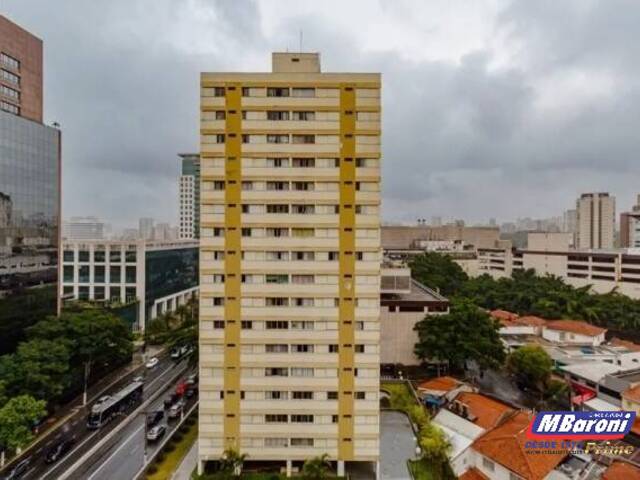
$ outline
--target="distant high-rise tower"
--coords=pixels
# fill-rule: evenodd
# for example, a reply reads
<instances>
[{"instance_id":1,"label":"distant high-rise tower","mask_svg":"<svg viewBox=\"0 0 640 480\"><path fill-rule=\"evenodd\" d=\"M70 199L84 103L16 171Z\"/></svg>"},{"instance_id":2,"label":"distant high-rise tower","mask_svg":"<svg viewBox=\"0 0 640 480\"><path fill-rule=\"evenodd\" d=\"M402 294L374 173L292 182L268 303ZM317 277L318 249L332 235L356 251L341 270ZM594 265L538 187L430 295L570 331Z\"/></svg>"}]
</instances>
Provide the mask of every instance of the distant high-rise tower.
<instances>
[{"instance_id":1,"label":"distant high-rise tower","mask_svg":"<svg viewBox=\"0 0 640 480\"><path fill-rule=\"evenodd\" d=\"M138 233L140 239L149 240L153 239L154 231L154 227L155 219L147 217L139 218L139 224Z\"/></svg>"},{"instance_id":2,"label":"distant high-rise tower","mask_svg":"<svg viewBox=\"0 0 640 480\"><path fill-rule=\"evenodd\" d=\"M0 14L0 110L8 112L41 123L43 116L43 45L41 40Z\"/></svg>"},{"instance_id":3,"label":"distant high-rise tower","mask_svg":"<svg viewBox=\"0 0 640 480\"><path fill-rule=\"evenodd\" d=\"M584 249L602 249L613 248L614 244L615 220L615 198L606 193L584 193L577 201L576 205L578 230L577 235L577 247Z\"/></svg>"},{"instance_id":4,"label":"distant high-rise tower","mask_svg":"<svg viewBox=\"0 0 640 480\"><path fill-rule=\"evenodd\" d=\"M199 465L220 459L227 447L248 455L246 459L275 467L300 468L305 460L326 453L343 476L346 462L378 463L379 454L380 205L380 75L371 73L321 73L319 53L274 53L272 73L202 73L201 78L201 217L200 370Z\"/></svg>"},{"instance_id":5,"label":"distant high-rise tower","mask_svg":"<svg viewBox=\"0 0 640 480\"><path fill-rule=\"evenodd\" d=\"M640 248L640 195L638 195L636 205L632 206L632 211L628 212L624 212L620 214L620 246L624 248Z\"/></svg>"},{"instance_id":6,"label":"distant high-rise tower","mask_svg":"<svg viewBox=\"0 0 640 480\"><path fill-rule=\"evenodd\" d=\"M200 154L179 154L182 162L181 169L181 174L179 182L179 239L195 239L199 238L200 212Z\"/></svg>"}]
</instances>

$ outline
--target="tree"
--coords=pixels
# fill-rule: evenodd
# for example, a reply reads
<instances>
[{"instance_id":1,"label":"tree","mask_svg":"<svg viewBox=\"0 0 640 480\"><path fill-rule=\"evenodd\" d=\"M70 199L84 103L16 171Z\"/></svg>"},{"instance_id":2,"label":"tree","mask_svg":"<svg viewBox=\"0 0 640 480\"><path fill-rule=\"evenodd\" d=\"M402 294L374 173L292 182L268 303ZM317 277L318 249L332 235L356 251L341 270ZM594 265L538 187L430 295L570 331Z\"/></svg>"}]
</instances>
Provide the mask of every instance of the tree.
<instances>
[{"instance_id":1,"label":"tree","mask_svg":"<svg viewBox=\"0 0 640 480\"><path fill-rule=\"evenodd\" d=\"M418 332L419 340L414 349L416 355L423 361L427 362L431 360L439 362L445 360L455 368L463 368L467 361L474 360L481 369L496 368L503 364L505 357L504 348L499 336L499 324L484 311L480 309L467 300L453 302L450 313L443 315L428 315L414 327Z\"/></svg>"},{"instance_id":2,"label":"tree","mask_svg":"<svg viewBox=\"0 0 640 480\"><path fill-rule=\"evenodd\" d=\"M219 463L219 472L226 478L234 478L240 474L243 464L247 456L246 454L240 454L234 448L229 448L224 451Z\"/></svg>"},{"instance_id":3,"label":"tree","mask_svg":"<svg viewBox=\"0 0 640 480\"><path fill-rule=\"evenodd\" d=\"M0 359L0 375L6 383L7 392L11 395L28 394L36 398L50 401L58 398L70 384L70 353L65 343L59 340L34 339L20 344L16 353L12 355L7 355Z\"/></svg>"},{"instance_id":4,"label":"tree","mask_svg":"<svg viewBox=\"0 0 640 480\"><path fill-rule=\"evenodd\" d=\"M104 310L91 309L81 311L65 312L58 318L51 317L38 323L29 329L29 336L34 339L56 338L65 343L71 354L70 360L72 365L82 366L84 381L84 403L86 403L86 390L92 368L96 365L106 367L120 364L130 358L133 350L131 331L127 325L118 317Z\"/></svg>"},{"instance_id":5,"label":"tree","mask_svg":"<svg viewBox=\"0 0 640 480\"><path fill-rule=\"evenodd\" d=\"M305 461L303 467L302 472L302 476L304 479L317 480L323 480L327 478L330 467L328 460L328 454L323 454L323 455L314 457Z\"/></svg>"},{"instance_id":6,"label":"tree","mask_svg":"<svg viewBox=\"0 0 640 480\"><path fill-rule=\"evenodd\" d=\"M531 344L520 347L509 355L507 359L507 367L510 372L515 375L519 386L527 387L539 393L545 392L549 380L551 376L553 365L553 361L543 348L538 345Z\"/></svg>"},{"instance_id":7,"label":"tree","mask_svg":"<svg viewBox=\"0 0 640 480\"><path fill-rule=\"evenodd\" d=\"M20 449L30 442L33 438L32 428L33 424L44 417L46 413L46 402L42 400L37 400L28 395L22 395L10 399L0 410L0 443L12 450Z\"/></svg>"},{"instance_id":8,"label":"tree","mask_svg":"<svg viewBox=\"0 0 640 480\"><path fill-rule=\"evenodd\" d=\"M438 289L444 295L448 296L459 290L469 278L459 265L455 263L450 256L428 251L427 253L415 257L410 261L409 266L411 270L412 277L421 283L429 287Z\"/></svg>"}]
</instances>

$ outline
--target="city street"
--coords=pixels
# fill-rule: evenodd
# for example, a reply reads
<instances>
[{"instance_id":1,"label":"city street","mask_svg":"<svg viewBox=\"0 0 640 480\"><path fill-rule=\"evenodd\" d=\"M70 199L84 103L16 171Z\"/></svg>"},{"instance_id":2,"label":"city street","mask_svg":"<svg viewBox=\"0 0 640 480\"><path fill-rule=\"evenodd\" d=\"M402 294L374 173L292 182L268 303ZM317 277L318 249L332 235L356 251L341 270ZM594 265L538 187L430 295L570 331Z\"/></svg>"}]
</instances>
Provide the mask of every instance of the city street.
<instances>
[{"instance_id":1,"label":"city street","mask_svg":"<svg viewBox=\"0 0 640 480\"><path fill-rule=\"evenodd\" d=\"M81 409L66 423L47 436L46 442L34 448L33 452L27 457L30 461L30 469L22 478L26 480L47 479L51 480L58 479L76 461L92 448L97 442L121 423L125 417L117 418L98 430L89 430L86 426L86 420L93 401ZM187 369L187 362L183 361L177 364L167 357L161 359L154 369L146 371L143 398L147 399L159 390L167 388L167 383L178 371ZM48 450L63 438L74 438L75 442L70 452L57 462L50 465L44 462L45 456ZM112 386L109 391L100 393L114 393L130 382L134 375L128 375Z\"/></svg>"}]
</instances>

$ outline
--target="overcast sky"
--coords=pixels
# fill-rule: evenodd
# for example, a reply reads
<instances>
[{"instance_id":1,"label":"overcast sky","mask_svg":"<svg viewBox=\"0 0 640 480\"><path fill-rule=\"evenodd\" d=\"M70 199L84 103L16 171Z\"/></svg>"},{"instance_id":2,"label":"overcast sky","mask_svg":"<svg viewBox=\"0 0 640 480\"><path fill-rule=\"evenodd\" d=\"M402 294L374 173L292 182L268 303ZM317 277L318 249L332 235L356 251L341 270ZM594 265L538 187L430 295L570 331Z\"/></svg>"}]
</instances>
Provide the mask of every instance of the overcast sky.
<instances>
[{"instance_id":1,"label":"overcast sky","mask_svg":"<svg viewBox=\"0 0 640 480\"><path fill-rule=\"evenodd\" d=\"M580 191L609 191L617 197L618 211L629 209L640 189L640 2L633 0L412 1L212 0L1 0L0 11L45 41L45 119L61 123L63 132L64 217L95 214L119 226L136 223L141 215L177 223L178 153L198 150L198 75L200 71L269 71L271 51L299 49L299 30L303 31L303 50L322 52L323 71L370 71L383 73L383 219L407 221L434 216L463 218L472 223L497 216L499 222L520 216L543 217L557 215L573 205Z\"/></svg>"}]
</instances>

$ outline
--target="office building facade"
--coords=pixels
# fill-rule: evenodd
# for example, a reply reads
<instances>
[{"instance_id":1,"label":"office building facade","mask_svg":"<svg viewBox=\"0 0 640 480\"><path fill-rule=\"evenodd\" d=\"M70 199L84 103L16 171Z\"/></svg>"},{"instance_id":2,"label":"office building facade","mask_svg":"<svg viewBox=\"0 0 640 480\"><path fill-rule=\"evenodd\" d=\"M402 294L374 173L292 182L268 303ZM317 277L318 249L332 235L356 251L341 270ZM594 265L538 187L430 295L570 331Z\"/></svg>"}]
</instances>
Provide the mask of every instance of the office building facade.
<instances>
[{"instance_id":1,"label":"office building facade","mask_svg":"<svg viewBox=\"0 0 640 480\"><path fill-rule=\"evenodd\" d=\"M105 238L105 225L95 217L72 217L70 220L63 223L63 238L83 240L99 240Z\"/></svg>"},{"instance_id":2,"label":"office building facade","mask_svg":"<svg viewBox=\"0 0 640 480\"><path fill-rule=\"evenodd\" d=\"M584 249L609 249L614 247L615 221L615 198L606 193L585 193L578 199L576 204L577 216L577 248Z\"/></svg>"},{"instance_id":3,"label":"office building facade","mask_svg":"<svg viewBox=\"0 0 640 480\"><path fill-rule=\"evenodd\" d=\"M41 40L0 14L0 110L5 111L41 123L43 116L43 45Z\"/></svg>"},{"instance_id":4,"label":"office building facade","mask_svg":"<svg viewBox=\"0 0 640 480\"><path fill-rule=\"evenodd\" d=\"M220 458L229 447L248 455L247 459L285 468L289 475L307 459L327 453L341 475L352 462L365 462L374 468L379 459L380 262L380 74L321 73L319 54L275 53L271 73L202 73L201 78L201 244L199 469Z\"/></svg>"},{"instance_id":5,"label":"office building facade","mask_svg":"<svg viewBox=\"0 0 640 480\"><path fill-rule=\"evenodd\" d=\"M179 181L179 224L178 231L180 239L195 239L199 238L200 209L200 154L179 154L181 161L181 173Z\"/></svg>"},{"instance_id":6,"label":"office building facade","mask_svg":"<svg viewBox=\"0 0 640 480\"><path fill-rule=\"evenodd\" d=\"M0 354L13 351L24 337L25 329L45 317L57 313L57 280L60 206L61 136L59 129L42 125L42 41L0 15Z\"/></svg>"},{"instance_id":7,"label":"office building facade","mask_svg":"<svg viewBox=\"0 0 640 480\"><path fill-rule=\"evenodd\" d=\"M625 248L640 248L640 195L638 195L636 205L633 206L631 212L624 212L620 214L620 247Z\"/></svg>"},{"instance_id":8,"label":"office building facade","mask_svg":"<svg viewBox=\"0 0 640 480\"><path fill-rule=\"evenodd\" d=\"M196 242L114 241L84 240L79 241L66 240L63 244L63 262L60 278L60 294L65 303L76 300L88 301L113 306L132 306L123 310L133 331L144 331L147 323L160 315L174 311L198 292L198 250Z\"/></svg>"}]
</instances>

